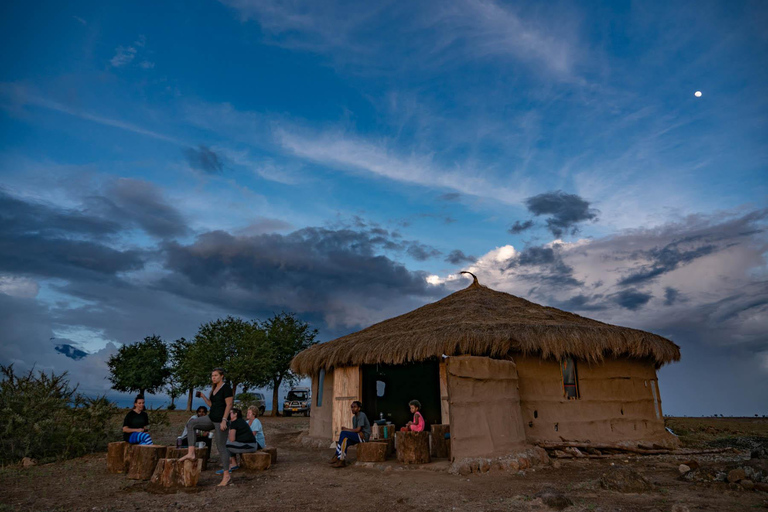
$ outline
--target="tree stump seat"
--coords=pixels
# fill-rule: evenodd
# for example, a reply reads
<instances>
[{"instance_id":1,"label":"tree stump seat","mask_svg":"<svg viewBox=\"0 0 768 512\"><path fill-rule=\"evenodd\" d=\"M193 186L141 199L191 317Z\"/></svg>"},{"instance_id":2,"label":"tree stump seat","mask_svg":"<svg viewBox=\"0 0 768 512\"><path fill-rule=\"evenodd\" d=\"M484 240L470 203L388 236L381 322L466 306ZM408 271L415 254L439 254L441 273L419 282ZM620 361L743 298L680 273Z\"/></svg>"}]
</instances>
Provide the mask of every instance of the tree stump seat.
<instances>
[{"instance_id":1,"label":"tree stump seat","mask_svg":"<svg viewBox=\"0 0 768 512\"><path fill-rule=\"evenodd\" d=\"M127 475L129 479L140 480L149 480L154 473L158 460L165 457L167 447L160 445L132 445L130 452L130 459L128 473Z\"/></svg>"},{"instance_id":2,"label":"tree stump seat","mask_svg":"<svg viewBox=\"0 0 768 512\"><path fill-rule=\"evenodd\" d=\"M357 453L357 461L362 462L384 462L387 458L387 451L388 447L386 442L379 442L374 441L370 442L367 442L356 445Z\"/></svg>"},{"instance_id":3,"label":"tree stump seat","mask_svg":"<svg viewBox=\"0 0 768 512\"><path fill-rule=\"evenodd\" d=\"M150 484L165 488L195 487L198 483L203 464L203 459L188 460L180 461L175 458L164 458L159 459L150 480Z\"/></svg>"},{"instance_id":4,"label":"tree stump seat","mask_svg":"<svg viewBox=\"0 0 768 512\"><path fill-rule=\"evenodd\" d=\"M446 424L433 424L431 427L431 457L436 458L450 458L450 438L446 439L446 434L450 434L450 426Z\"/></svg>"},{"instance_id":5,"label":"tree stump seat","mask_svg":"<svg viewBox=\"0 0 768 512\"><path fill-rule=\"evenodd\" d=\"M426 431L418 432L407 431L409 432L396 432L396 448L398 461L405 464L420 464L431 462L429 441L430 433Z\"/></svg>"},{"instance_id":6,"label":"tree stump seat","mask_svg":"<svg viewBox=\"0 0 768 512\"><path fill-rule=\"evenodd\" d=\"M262 471L267 469L271 466L272 456L269 452L258 451L256 452L240 454L240 464L243 469L257 471Z\"/></svg>"},{"instance_id":7,"label":"tree stump seat","mask_svg":"<svg viewBox=\"0 0 768 512\"><path fill-rule=\"evenodd\" d=\"M383 444L386 445L386 456L389 457L393 456L395 452L395 441L394 436L390 438L382 439L378 439L370 441L370 442Z\"/></svg>"},{"instance_id":8,"label":"tree stump seat","mask_svg":"<svg viewBox=\"0 0 768 512\"><path fill-rule=\"evenodd\" d=\"M267 447L260 449L257 453L261 452L262 453L269 453L271 458L271 464L275 464L277 461L277 449L273 447Z\"/></svg>"},{"instance_id":9,"label":"tree stump seat","mask_svg":"<svg viewBox=\"0 0 768 512\"><path fill-rule=\"evenodd\" d=\"M195 448L195 454L196 460L202 460L202 471L206 471L207 469L209 457L210 456L208 447L207 446L203 448ZM188 452L188 448L177 448L169 446L167 449L165 456L166 459L177 459L185 456Z\"/></svg>"},{"instance_id":10,"label":"tree stump seat","mask_svg":"<svg viewBox=\"0 0 768 512\"><path fill-rule=\"evenodd\" d=\"M128 468L126 462L126 452L130 449L131 445L123 440L119 442L113 442L108 444L107 459L107 471L111 474L117 474L126 473Z\"/></svg>"}]
</instances>

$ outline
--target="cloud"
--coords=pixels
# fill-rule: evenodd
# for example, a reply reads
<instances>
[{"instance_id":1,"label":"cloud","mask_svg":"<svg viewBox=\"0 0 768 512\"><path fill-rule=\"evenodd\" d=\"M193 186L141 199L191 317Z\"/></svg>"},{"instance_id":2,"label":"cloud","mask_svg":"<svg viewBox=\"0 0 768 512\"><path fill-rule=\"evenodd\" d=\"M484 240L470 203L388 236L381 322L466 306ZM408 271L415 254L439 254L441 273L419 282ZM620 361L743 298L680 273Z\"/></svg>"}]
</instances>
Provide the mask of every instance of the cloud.
<instances>
[{"instance_id":1,"label":"cloud","mask_svg":"<svg viewBox=\"0 0 768 512\"><path fill-rule=\"evenodd\" d=\"M573 235L579 231L576 224L589 220L596 220L598 211L589 208L590 203L577 195L565 193L561 191L555 191L540 194L526 199L525 203L531 213L536 216L549 215L546 222L549 229L555 237L559 238L565 233L569 232Z\"/></svg>"},{"instance_id":2,"label":"cloud","mask_svg":"<svg viewBox=\"0 0 768 512\"><path fill-rule=\"evenodd\" d=\"M433 258L439 257L442 253L438 250L434 248L427 245L415 242L411 242L406 250L407 254L414 259L418 261L424 261Z\"/></svg>"},{"instance_id":3,"label":"cloud","mask_svg":"<svg viewBox=\"0 0 768 512\"><path fill-rule=\"evenodd\" d=\"M454 265L458 265L462 263L468 262L472 262L476 261L476 257L471 255L465 255L463 251L457 249L450 252L448 256L445 259L445 261Z\"/></svg>"},{"instance_id":4,"label":"cloud","mask_svg":"<svg viewBox=\"0 0 768 512\"><path fill-rule=\"evenodd\" d=\"M461 198L461 194L453 192L454 193L447 193L440 195L437 199L441 201L451 202L455 202L460 200Z\"/></svg>"},{"instance_id":5,"label":"cloud","mask_svg":"<svg viewBox=\"0 0 768 512\"><path fill-rule=\"evenodd\" d=\"M665 299L663 305L670 306L674 304L681 299L679 290L672 287L666 287L664 291L664 295Z\"/></svg>"},{"instance_id":6,"label":"cloud","mask_svg":"<svg viewBox=\"0 0 768 512\"><path fill-rule=\"evenodd\" d=\"M10 296L22 298L32 298L36 297L39 291L39 284L35 281L31 279L15 276L6 276L0 275L0 292Z\"/></svg>"},{"instance_id":7,"label":"cloud","mask_svg":"<svg viewBox=\"0 0 768 512\"><path fill-rule=\"evenodd\" d=\"M224 168L224 161L220 155L207 146L201 144L196 148L188 148L183 151L191 168L210 174L217 174L222 172Z\"/></svg>"},{"instance_id":8,"label":"cloud","mask_svg":"<svg viewBox=\"0 0 768 512\"><path fill-rule=\"evenodd\" d=\"M522 223L519 221L515 221L514 225L507 231L511 234L518 234L523 232L533 227L534 224L532 220L528 220Z\"/></svg>"},{"instance_id":9,"label":"cloud","mask_svg":"<svg viewBox=\"0 0 768 512\"><path fill-rule=\"evenodd\" d=\"M84 19L80 17L76 16L73 15L72 18L76 20L76 21L84 26L86 26L87 25L87 21Z\"/></svg>"},{"instance_id":10,"label":"cloud","mask_svg":"<svg viewBox=\"0 0 768 512\"><path fill-rule=\"evenodd\" d=\"M653 296L651 294L645 293L633 288L620 291L611 297L615 303L624 308L634 311L647 304Z\"/></svg>"},{"instance_id":11,"label":"cloud","mask_svg":"<svg viewBox=\"0 0 768 512\"><path fill-rule=\"evenodd\" d=\"M110 61L111 65L116 68L123 67L127 65L132 62L135 57L137 52L136 48L129 46L128 47L118 46L115 54Z\"/></svg>"},{"instance_id":12,"label":"cloud","mask_svg":"<svg viewBox=\"0 0 768 512\"><path fill-rule=\"evenodd\" d=\"M255 219L248 225L244 228L239 229L235 234L239 236L252 236L275 232L292 230L294 226L287 222L280 219L268 218L264 217L260 217Z\"/></svg>"}]
</instances>

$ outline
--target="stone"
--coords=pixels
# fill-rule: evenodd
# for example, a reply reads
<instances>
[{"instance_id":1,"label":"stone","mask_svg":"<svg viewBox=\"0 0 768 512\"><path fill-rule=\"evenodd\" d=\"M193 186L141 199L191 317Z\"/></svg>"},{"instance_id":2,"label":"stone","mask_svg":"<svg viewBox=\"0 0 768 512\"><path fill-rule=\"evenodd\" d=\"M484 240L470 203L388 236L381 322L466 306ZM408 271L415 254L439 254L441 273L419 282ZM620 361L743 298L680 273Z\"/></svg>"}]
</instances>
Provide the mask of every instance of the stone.
<instances>
[{"instance_id":1,"label":"stone","mask_svg":"<svg viewBox=\"0 0 768 512\"><path fill-rule=\"evenodd\" d=\"M680 464L678 468L679 473L682 475L683 475L688 472L691 471L691 467L685 464Z\"/></svg>"},{"instance_id":2,"label":"stone","mask_svg":"<svg viewBox=\"0 0 768 512\"><path fill-rule=\"evenodd\" d=\"M26 469L27 468L37 465L37 462L33 459L28 457L24 457L22 460L22 467Z\"/></svg>"},{"instance_id":3,"label":"stone","mask_svg":"<svg viewBox=\"0 0 768 512\"><path fill-rule=\"evenodd\" d=\"M755 482L754 485L754 490L768 493L768 483L760 482Z\"/></svg>"},{"instance_id":4,"label":"stone","mask_svg":"<svg viewBox=\"0 0 768 512\"><path fill-rule=\"evenodd\" d=\"M587 456L581 452L578 448L574 447L568 447L564 449L564 452L568 453L577 458L583 458Z\"/></svg>"},{"instance_id":5,"label":"stone","mask_svg":"<svg viewBox=\"0 0 768 512\"><path fill-rule=\"evenodd\" d=\"M563 494L552 488L545 488L535 494L534 496L541 499L544 504L555 510L562 510L574 504L572 500Z\"/></svg>"},{"instance_id":6,"label":"stone","mask_svg":"<svg viewBox=\"0 0 768 512\"><path fill-rule=\"evenodd\" d=\"M654 487L646 478L633 469L625 466L615 466L601 476L600 481L601 486L605 489L625 493L636 493L650 490Z\"/></svg>"},{"instance_id":7,"label":"stone","mask_svg":"<svg viewBox=\"0 0 768 512\"><path fill-rule=\"evenodd\" d=\"M730 483L737 483L742 480L746 478L746 473L742 468L738 468L730 471L727 476L727 481Z\"/></svg>"},{"instance_id":8,"label":"stone","mask_svg":"<svg viewBox=\"0 0 768 512\"><path fill-rule=\"evenodd\" d=\"M754 489L755 485L753 481L749 479L745 479L740 481L740 484L744 490L750 491Z\"/></svg>"},{"instance_id":9,"label":"stone","mask_svg":"<svg viewBox=\"0 0 768 512\"><path fill-rule=\"evenodd\" d=\"M555 449L553 453L556 458L572 458L573 456L561 450L560 450Z\"/></svg>"},{"instance_id":10,"label":"stone","mask_svg":"<svg viewBox=\"0 0 768 512\"><path fill-rule=\"evenodd\" d=\"M700 464L695 460L691 459L692 460L685 461L681 463L687 466L692 470L695 470L699 468Z\"/></svg>"}]
</instances>

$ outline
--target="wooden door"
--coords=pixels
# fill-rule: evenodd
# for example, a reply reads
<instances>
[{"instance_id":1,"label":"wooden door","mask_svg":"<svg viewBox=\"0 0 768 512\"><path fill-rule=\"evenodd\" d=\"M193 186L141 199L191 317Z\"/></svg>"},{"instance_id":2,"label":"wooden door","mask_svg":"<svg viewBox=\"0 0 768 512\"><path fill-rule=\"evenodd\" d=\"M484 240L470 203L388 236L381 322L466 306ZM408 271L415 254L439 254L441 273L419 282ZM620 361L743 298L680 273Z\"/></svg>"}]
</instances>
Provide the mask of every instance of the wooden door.
<instances>
[{"instance_id":1,"label":"wooden door","mask_svg":"<svg viewBox=\"0 0 768 512\"><path fill-rule=\"evenodd\" d=\"M351 367L337 368L334 370L333 417L333 433L334 439L337 439L341 431L342 426L352 428L352 414L350 408L353 401L357 400L361 400L362 374L359 367L355 366Z\"/></svg>"}]
</instances>

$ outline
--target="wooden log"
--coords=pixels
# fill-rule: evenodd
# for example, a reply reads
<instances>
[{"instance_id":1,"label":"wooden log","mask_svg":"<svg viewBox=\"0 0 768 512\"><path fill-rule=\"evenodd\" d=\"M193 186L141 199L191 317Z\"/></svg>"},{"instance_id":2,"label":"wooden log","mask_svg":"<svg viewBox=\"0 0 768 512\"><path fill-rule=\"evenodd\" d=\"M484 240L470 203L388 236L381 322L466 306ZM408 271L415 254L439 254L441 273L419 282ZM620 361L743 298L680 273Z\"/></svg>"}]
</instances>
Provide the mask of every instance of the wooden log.
<instances>
[{"instance_id":1,"label":"wooden log","mask_svg":"<svg viewBox=\"0 0 768 512\"><path fill-rule=\"evenodd\" d=\"M405 464L421 464L431 462L429 443L429 432L424 431L422 432L396 432L396 444L398 461Z\"/></svg>"},{"instance_id":2,"label":"wooden log","mask_svg":"<svg viewBox=\"0 0 768 512\"><path fill-rule=\"evenodd\" d=\"M260 449L259 452L268 453L270 454L271 460L271 464L275 464L277 461L277 449L273 447L265 447L267 448Z\"/></svg>"},{"instance_id":3,"label":"wooden log","mask_svg":"<svg viewBox=\"0 0 768 512\"><path fill-rule=\"evenodd\" d=\"M130 446L130 444L126 442L122 441L120 442L113 442L108 444L107 461L107 469L108 473L115 474L126 473L125 460L125 455L127 450Z\"/></svg>"},{"instance_id":4,"label":"wooden log","mask_svg":"<svg viewBox=\"0 0 768 512\"><path fill-rule=\"evenodd\" d=\"M381 442L372 441L374 442L368 442L357 444L357 461L362 462L384 462L387 458L387 443Z\"/></svg>"},{"instance_id":5,"label":"wooden log","mask_svg":"<svg viewBox=\"0 0 768 512\"><path fill-rule=\"evenodd\" d=\"M270 453L262 452L254 452L252 453L245 453L240 455L241 459L241 467L247 470L263 471L270 468L272 458Z\"/></svg>"},{"instance_id":6,"label":"wooden log","mask_svg":"<svg viewBox=\"0 0 768 512\"><path fill-rule=\"evenodd\" d=\"M178 459L163 458L158 460L157 464L150 480L150 484L165 488L194 487L197 485L202 469L203 460L201 459L179 461Z\"/></svg>"},{"instance_id":7,"label":"wooden log","mask_svg":"<svg viewBox=\"0 0 768 512\"><path fill-rule=\"evenodd\" d=\"M155 445L134 445L131 450L131 457L129 470L127 475L129 479L140 480L149 480L153 474L158 460L164 457L167 450L167 446Z\"/></svg>"},{"instance_id":8,"label":"wooden log","mask_svg":"<svg viewBox=\"0 0 768 512\"><path fill-rule=\"evenodd\" d=\"M384 439L379 439L371 441L372 442L381 443L386 445L386 455L388 458L394 455L395 451L395 442L394 437L390 438Z\"/></svg>"},{"instance_id":9,"label":"wooden log","mask_svg":"<svg viewBox=\"0 0 768 512\"><path fill-rule=\"evenodd\" d=\"M450 438L446 439L445 435L450 433L450 426L446 424L433 424L431 427L431 457L436 458L450 458Z\"/></svg>"},{"instance_id":10,"label":"wooden log","mask_svg":"<svg viewBox=\"0 0 768 512\"><path fill-rule=\"evenodd\" d=\"M202 460L202 471L206 471L208 463L209 457L209 450L207 446L203 448L195 448L195 454L196 460ZM180 458L188 453L188 448L177 448L169 446L166 451L165 458L170 459L176 459Z\"/></svg>"},{"instance_id":11,"label":"wooden log","mask_svg":"<svg viewBox=\"0 0 768 512\"><path fill-rule=\"evenodd\" d=\"M130 463L133 449L136 445L132 445L126 442L124 448L124 455L123 453L124 464L123 473L128 473L130 467Z\"/></svg>"}]
</instances>

